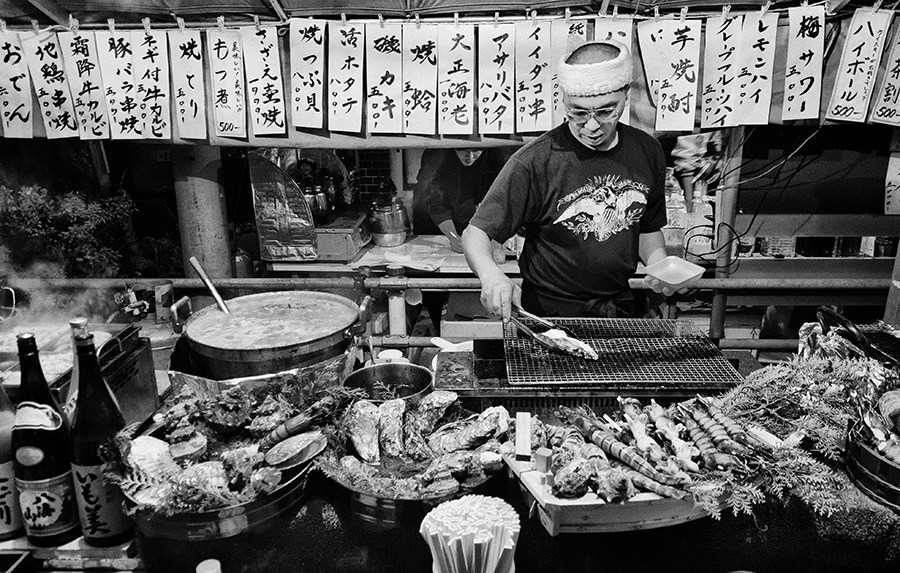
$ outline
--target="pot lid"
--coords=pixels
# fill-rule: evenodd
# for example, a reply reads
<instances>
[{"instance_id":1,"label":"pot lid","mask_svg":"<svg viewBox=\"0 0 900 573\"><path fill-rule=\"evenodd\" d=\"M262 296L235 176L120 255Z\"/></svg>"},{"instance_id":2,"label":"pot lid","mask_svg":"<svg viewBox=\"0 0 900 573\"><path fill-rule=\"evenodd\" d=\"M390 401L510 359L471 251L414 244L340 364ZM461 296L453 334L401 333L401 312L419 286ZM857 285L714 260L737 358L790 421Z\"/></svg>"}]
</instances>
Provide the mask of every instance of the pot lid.
<instances>
[{"instance_id":1,"label":"pot lid","mask_svg":"<svg viewBox=\"0 0 900 573\"><path fill-rule=\"evenodd\" d=\"M211 347L232 350L255 350L294 346L330 336L352 325L359 315L358 307L348 298L328 293L309 291L286 291L242 296L227 301L230 313L223 313L214 305L200 311L191 317L186 326L185 333L192 341Z\"/></svg>"}]
</instances>

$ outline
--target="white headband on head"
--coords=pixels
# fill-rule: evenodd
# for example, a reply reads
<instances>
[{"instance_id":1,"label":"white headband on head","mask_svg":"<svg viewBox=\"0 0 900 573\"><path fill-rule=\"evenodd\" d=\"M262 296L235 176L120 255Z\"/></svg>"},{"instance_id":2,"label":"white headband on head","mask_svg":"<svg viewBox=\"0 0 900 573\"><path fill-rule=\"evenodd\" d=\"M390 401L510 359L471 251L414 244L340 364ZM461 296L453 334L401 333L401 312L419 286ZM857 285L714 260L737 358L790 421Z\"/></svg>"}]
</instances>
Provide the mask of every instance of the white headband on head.
<instances>
[{"instance_id":1,"label":"white headband on head","mask_svg":"<svg viewBox=\"0 0 900 573\"><path fill-rule=\"evenodd\" d=\"M619 52L617 56L610 60L595 63L583 64L570 64L565 62L572 54L565 56L559 64L558 75L558 82L560 87L567 95L581 97L602 95L614 92L628 85L632 79L632 60L628 49L623 45L613 40L606 40L584 44L578 48L591 44L604 44L617 48Z\"/></svg>"}]
</instances>

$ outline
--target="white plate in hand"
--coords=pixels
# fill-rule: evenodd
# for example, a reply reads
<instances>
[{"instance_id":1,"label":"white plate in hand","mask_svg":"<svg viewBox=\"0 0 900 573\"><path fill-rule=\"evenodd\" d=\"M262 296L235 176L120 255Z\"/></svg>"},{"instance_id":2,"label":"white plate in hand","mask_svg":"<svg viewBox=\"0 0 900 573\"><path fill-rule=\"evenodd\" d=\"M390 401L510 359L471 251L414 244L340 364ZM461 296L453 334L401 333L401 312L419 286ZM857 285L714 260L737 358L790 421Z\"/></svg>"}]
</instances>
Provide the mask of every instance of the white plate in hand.
<instances>
[{"instance_id":1,"label":"white plate in hand","mask_svg":"<svg viewBox=\"0 0 900 573\"><path fill-rule=\"evenodd\" d=\"M675 256L668 256L658 261L645 267L646 274L653 277L677 290L686 286L698 279L704 274L704 268L700 266Z\"/></svg>"}]
</instances>

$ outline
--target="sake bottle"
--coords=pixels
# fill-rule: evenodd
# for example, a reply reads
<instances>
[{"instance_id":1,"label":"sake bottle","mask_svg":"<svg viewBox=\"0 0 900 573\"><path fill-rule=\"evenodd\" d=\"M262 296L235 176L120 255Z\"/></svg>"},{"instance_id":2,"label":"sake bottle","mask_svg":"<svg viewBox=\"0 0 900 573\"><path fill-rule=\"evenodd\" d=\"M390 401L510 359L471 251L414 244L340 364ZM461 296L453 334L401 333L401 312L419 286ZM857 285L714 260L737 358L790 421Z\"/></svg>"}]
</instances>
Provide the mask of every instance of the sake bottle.
<instances>
[{"instance_id":1,"label":"sake bottle","mask_svg":"<svg viewBox=\"0 0 900 573\"><path fill-rule=\"evenodd\" d=\"M77 397L78 389L78 377L79 369L75 344L75 336L79 334L88 334L87 326L88 318L78 317L69 321L71 333L71 337L73 364L65 400L61 405L66 419L71 422Z\"/></svg>"},{"instance_id":2,"label":"sake bottle","mask_svg":"<svg viewBox=\"0 0 900 573\"><path fill-rule=\"evenodd\" d=\"M33 545L45 547L61 545L79 537L80 530L69 458L71 440L68 424L50 390L40 364L36 342L33 333L22 333L17 336L21 381L20 391L22 400L17 407L12 434L15 479L19 494L19 503L27 538Z\"/></svg>"},{"instance_id":3,"label":"sake bottle","mask_svg":"<svg viewBox=\"0 0 900 573\"><path fill-rule=\"evenodd\" d=\"M126 424L116 399L101 372L92 334L77 334L75 338L79 375L79 385L72 426L72 442L71 459L79 516L85 542L92 546L105 547L121 544L133 536L132 522L123 512L122 505L124 498L118 486L104 482L102 478L102 462L98 449L103 446L112 447L112 439Z\"/></svg>"},{"instance_id":4,"label":"sake bottle","mask_svg":"<svg viewBox=\"0 0 900 573\"><path fill-rule=\"evenodd\" d=\"M12 445L12 436L15 414L15 408L5 391L0 386L0 541L11 539L21 536L24 532L24 527L15 484L15 476Z\"/></svg>"}]
</instances>

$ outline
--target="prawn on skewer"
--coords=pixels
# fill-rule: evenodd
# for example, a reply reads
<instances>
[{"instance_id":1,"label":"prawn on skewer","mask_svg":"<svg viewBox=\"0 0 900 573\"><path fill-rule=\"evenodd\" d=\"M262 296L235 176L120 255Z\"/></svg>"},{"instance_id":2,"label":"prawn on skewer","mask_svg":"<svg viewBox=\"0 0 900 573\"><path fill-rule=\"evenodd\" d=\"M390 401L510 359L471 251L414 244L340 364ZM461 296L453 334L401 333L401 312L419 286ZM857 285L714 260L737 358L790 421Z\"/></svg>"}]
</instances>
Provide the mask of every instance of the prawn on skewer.
<instances>
[{"instance_id":1,"label":"prawn on skewer","mask_svg":"<svg viewBox=\"0 0 900 573\"><path fill-rule=\"evenodd\" d=\"M716 422L723 426L731 437L739 443L751 449L766 452L770 452L770 447L763 442L744 430L736 421L724 414L721 409L714 405L711 400L698 396L698 400L705 408L710 417Z\"/></svg>"},{"instance_id":2,"label":"prawn on skewer","mask_svg":"<svg viewBox=\"0 0 900 573\"><path fill-rule=\"evenodd\" d=\"M684 424L692 440L699 450L701 458L705 466L710 469L726 469L740 466L736 456L718 451L710 438L704 431L689 415L685 415Z\"/></svg>"},{"instance_id":3,"label":"prawn on skewer","mask_svg":"<svg viewBox=\"0 0 900 573\"><path fill-rule=\"evenodd\" d=\"M645 412L654 424L657 432L671 444L674 450L676 459L682 468L691 472L700 473L700 466L692 459L700 455L699 449L691 442L683 440L680 436L683 426L677 424L667 415L666 410L651 398L651 404L645 407Z\"/></svg>"},{"instance_id":4,"label":"prawn on skewer","mask_svg":"<svg viewBox=\"0 0 900 573\"><path fill-rule=\"evenodd\" d=\"M717 449L723 452L733 455L739 455L748 456L752 453L748 448L732 439L723 425L715 421L710 415L695 404L694 403L685 417L692 416L694 420L708 435Z\"/></svg>"}]
</instances>

